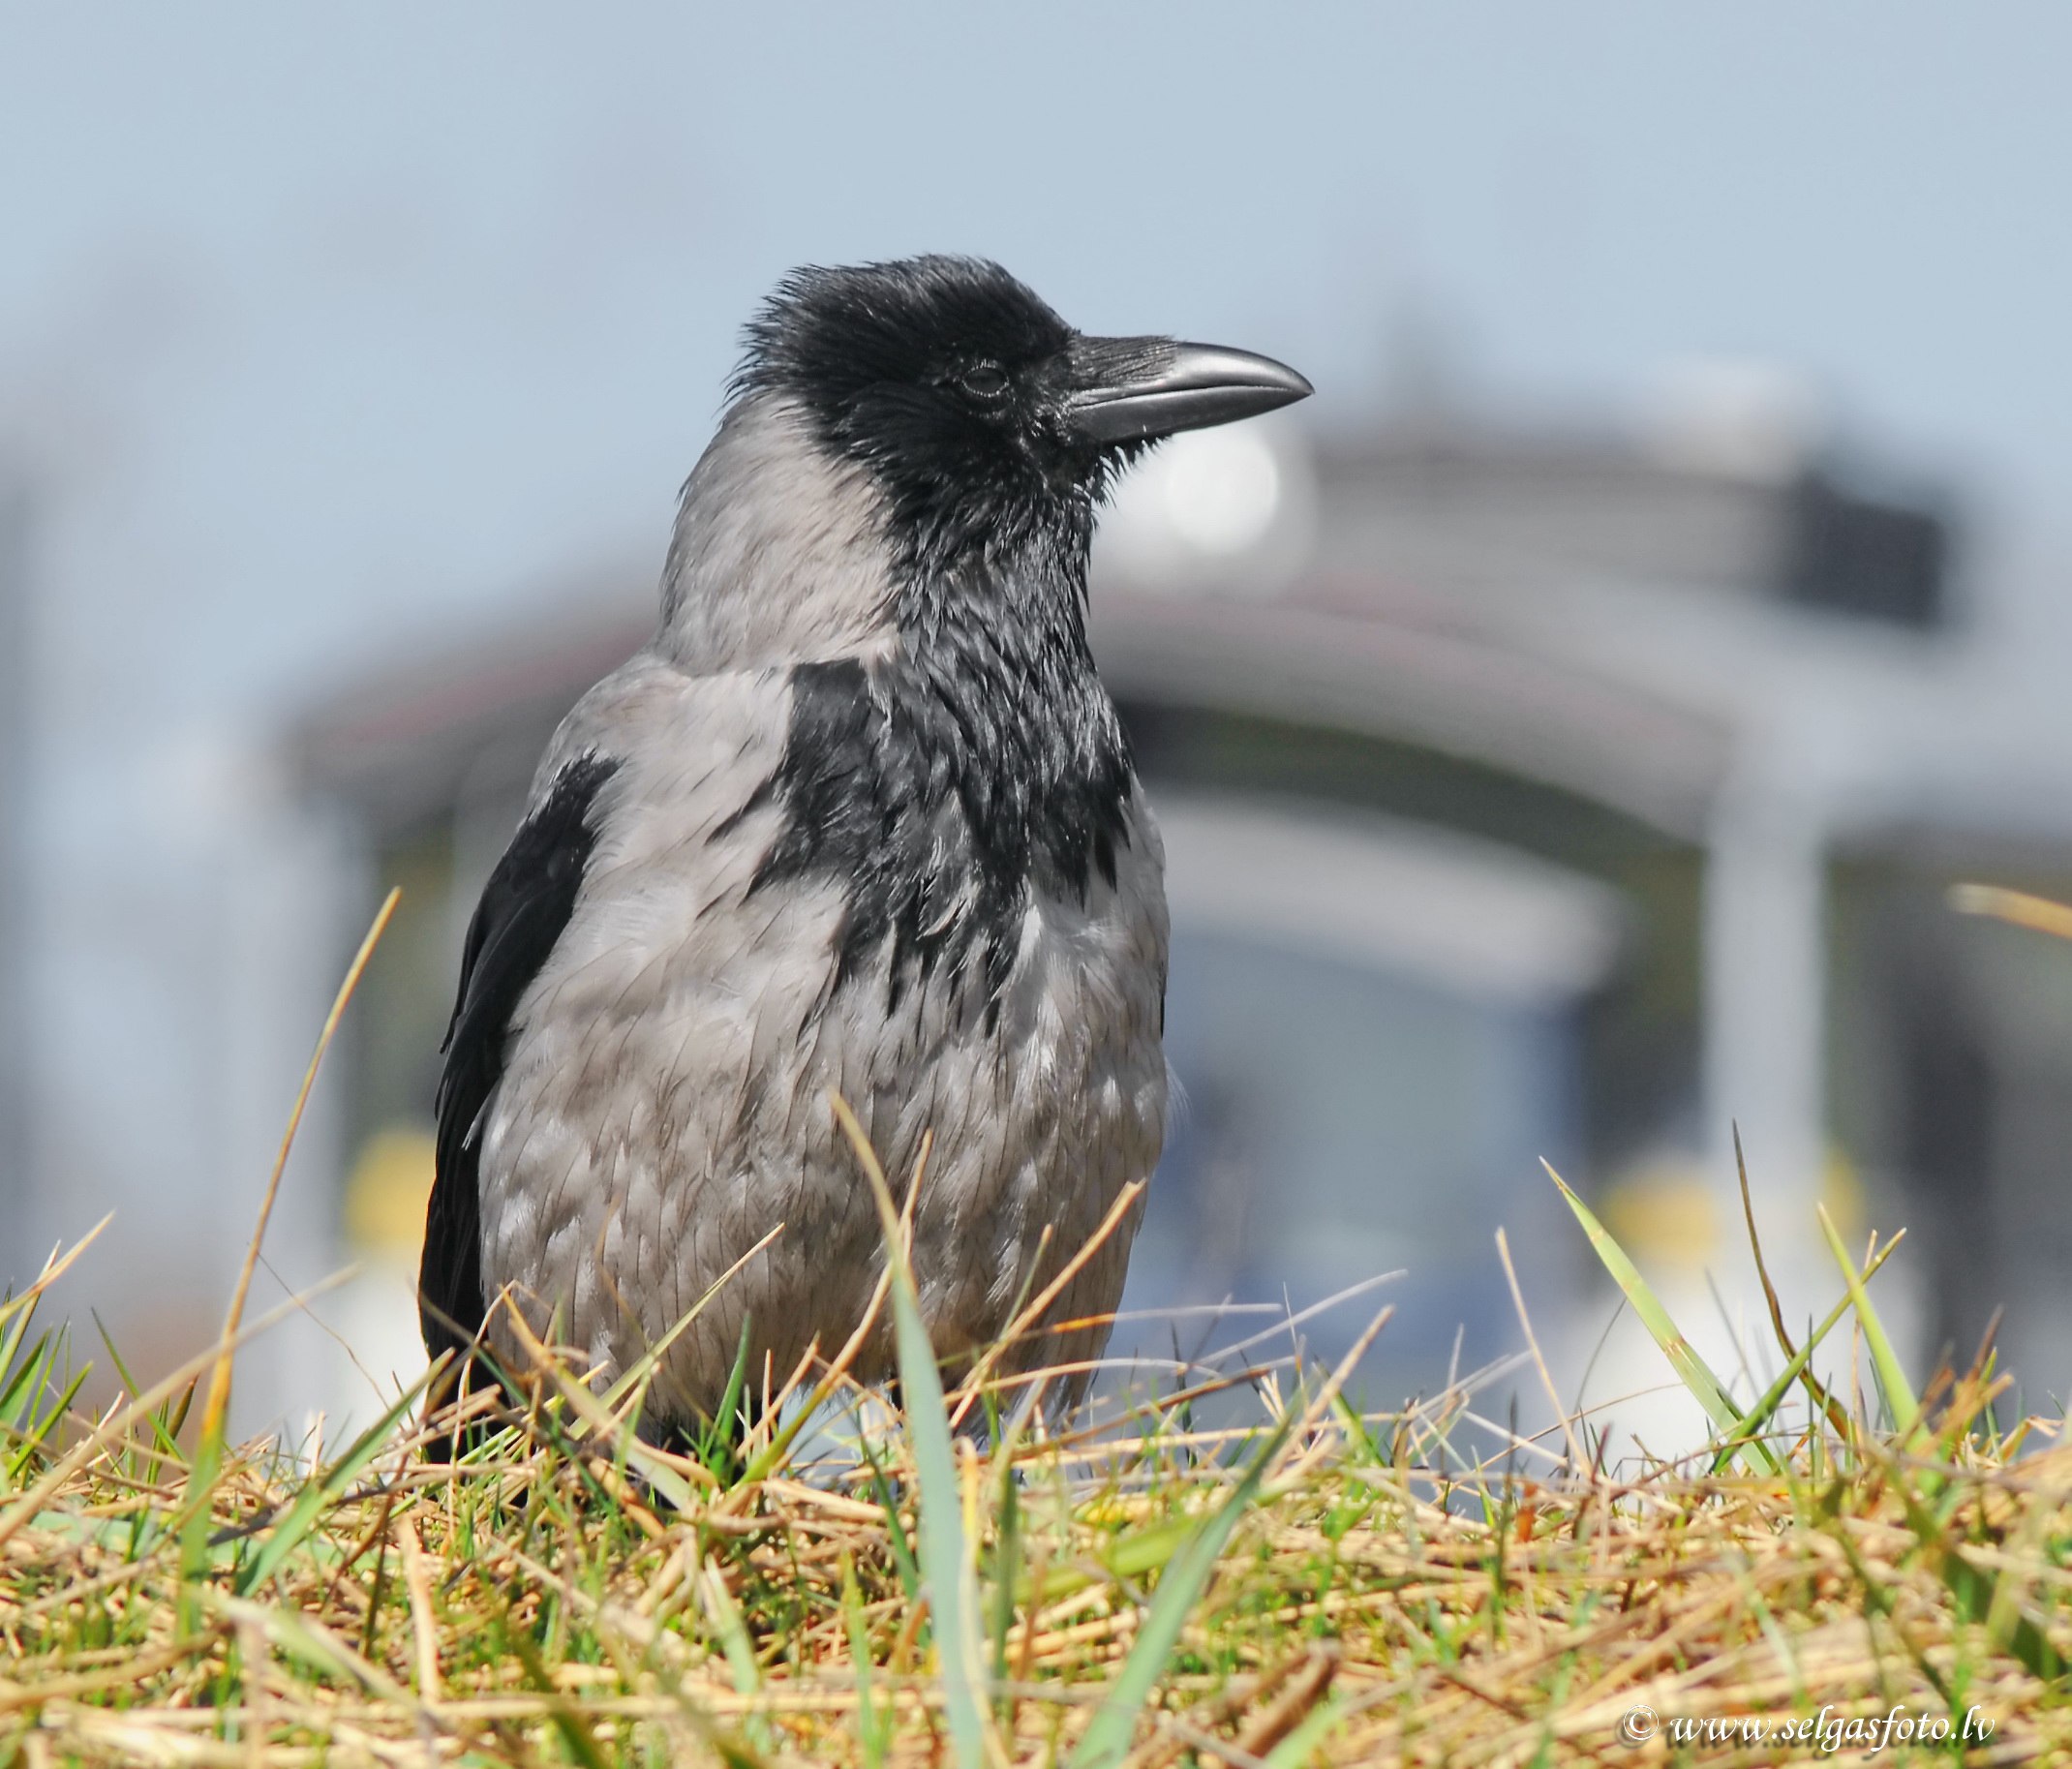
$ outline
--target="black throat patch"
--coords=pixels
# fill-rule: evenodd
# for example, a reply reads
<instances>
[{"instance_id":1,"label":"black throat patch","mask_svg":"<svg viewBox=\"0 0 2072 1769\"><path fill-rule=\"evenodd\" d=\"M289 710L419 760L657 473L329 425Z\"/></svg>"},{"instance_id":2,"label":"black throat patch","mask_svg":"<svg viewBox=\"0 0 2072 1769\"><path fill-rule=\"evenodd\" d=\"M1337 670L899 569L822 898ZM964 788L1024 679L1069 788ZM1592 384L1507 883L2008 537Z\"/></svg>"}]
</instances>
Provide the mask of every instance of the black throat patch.
<instances>
[{"instance_id":1,"label":"black throat patch","mask_svg":"<svg viewBox=\"0 0 2072 1769\"><path fill-rule=\"evenodd\" d=\"M763 793L785 808L787 822L760 868L755 888L806 875L834 879L848 896L838 961L838 983L855 979L890 941L890 1001L939 971L960 993L974 985L985 991L989 1022L1012 969L1031 892L1082 903L1096 875L1112 887L1135 773L1115 711L1095 673L1082 629L1084 538L1069 534L995 565L982 556L909 569L896 608L899 646L884 662L844 659L800 665L792 671L793 705L785 757Z\"/></svg>"}]
</instances>

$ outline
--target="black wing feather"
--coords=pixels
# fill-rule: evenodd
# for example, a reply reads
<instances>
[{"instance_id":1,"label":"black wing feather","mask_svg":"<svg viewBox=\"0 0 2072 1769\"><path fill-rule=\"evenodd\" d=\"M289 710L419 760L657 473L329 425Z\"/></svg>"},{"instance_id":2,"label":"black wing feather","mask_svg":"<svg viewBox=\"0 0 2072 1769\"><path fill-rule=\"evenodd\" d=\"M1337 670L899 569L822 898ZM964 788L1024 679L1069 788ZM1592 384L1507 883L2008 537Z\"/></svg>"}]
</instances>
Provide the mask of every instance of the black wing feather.
<instances>
[{"instance_id":1,"label":"black wing feather","mask_svg":"<svg viewBox=\"0 0 2072 1769\"><path fill-rule=\"evenodd\" d=\"M564 766L540 804L522 824L489 879L467 932L456 1005L442 1047L444 1062L437 1095L437 1173L428 1206L419 1286L420 1326L429 1354L465 1353L482 1327L487 1305L480 1277L479 1121L503 1070L511 1020L522 995L538 974L569 921L596 837L589 819L597 794L619 764L593 752Z\"/></svg>"}]
</instances>

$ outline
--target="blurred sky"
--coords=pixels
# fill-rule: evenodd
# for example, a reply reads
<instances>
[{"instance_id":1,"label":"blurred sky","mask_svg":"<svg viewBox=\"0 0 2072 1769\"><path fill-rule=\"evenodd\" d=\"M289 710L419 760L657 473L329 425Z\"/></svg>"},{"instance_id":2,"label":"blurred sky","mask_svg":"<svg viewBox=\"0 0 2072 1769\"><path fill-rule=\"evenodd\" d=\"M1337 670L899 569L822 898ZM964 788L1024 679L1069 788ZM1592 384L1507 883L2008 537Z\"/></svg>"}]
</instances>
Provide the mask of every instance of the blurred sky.
<instances>
[{"instance_id":1,"label":"blurred sky","mask_svg":"<svg viewBox=\"0 0 2072 1769\"><path fill-rule=\"evenodd\" d=\"M470 622L502 623L604 559L658 565L676 488L708 436L742 320L786 266L943 248L995 255L1087 328L1170 330L1284 355L1319 383L1318 421L1349 427L1405 389L1403 360L1443 361L1471 404L1538 421L1610 421L1679 360L1757 357L1807 375L1873 456L1956 483L1996 529L2057 540L2072 434L2059 370L2072 278L2063 189L2072 121L2063 94L2072 15L2059 6L1480 4L1249 7L1201 1L1122 7L220 6L0 8L0 446L38 485L39 860L49 1036L40 1059L67 1129L66 1172L90 1193L155 1162L191 1174L208 1143L182 1064L208 984L212 893L259 747L310 686Z\"/></svg>"}]
</instances>

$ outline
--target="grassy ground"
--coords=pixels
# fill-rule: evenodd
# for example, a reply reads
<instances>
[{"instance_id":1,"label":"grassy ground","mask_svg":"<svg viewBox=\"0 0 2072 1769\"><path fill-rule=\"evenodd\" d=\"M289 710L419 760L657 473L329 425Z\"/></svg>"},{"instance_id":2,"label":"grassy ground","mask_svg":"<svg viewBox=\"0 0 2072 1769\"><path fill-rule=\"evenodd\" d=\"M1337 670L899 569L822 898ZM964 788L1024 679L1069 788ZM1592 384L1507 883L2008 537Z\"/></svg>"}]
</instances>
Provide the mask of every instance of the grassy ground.
<instances>
[{"instance_id":1,"label":"grassy ground","mask_svg":"<svg viewBox=\"0 0 2072 1769\"><path fill-rule=\"evenodd\" d=\"M1200 1394L1173 1394L1072 1436L1001 1432L990 1450L948 1429L959 1398L910 1371L908 1418L832 1434L667 1455L625 1428L638 1383L599 1396L549 1364L529 1415L450 1467L411 1400L351 1446L292 1459L262 1444L232 1451L179 1426L214 1357L95 1422L70 1418L55 1344L17 1302L0 1325L0 1762L1297 1763L1764 1762L1861 1755L1890 1726L1889 1760L2019 1761L2072 1751L2060 1655L2072 1654L2072 1451L1996 1437L1980 1410L1991 1385L1980 1373L1928 1396L1890 1395L1881 1430L1804 1383L1693 1463L1620 1473L1584 1418L1478 1467L1450 1449L1463 1396L1401 1416L1356 1417L1323 1371L1229 1373L1261 1399L1257 1425L1215 1431L1194 1422ZM1734 1737L1676 1736L1678 1727L1730 1718Z\"/></svg>"},{"instance_id":2,"label":"grassy ground","mask_svg":"<svg viewBox=\"0 0 2072 1769\"><path fill-rule=\"evenodd\" d=\"M540 1351L521 1414L503 1416L460 1463L441 1458L453 1416L425 1418L415 1393L352 1444L295 1454L224 1441L228 1403L245 1286L217 1347L97 1418L80 1418L58 1334L36 1327L40 1287L0 1307L0 1763L681 1763L1173 1764L1910 1761L2072 1759L2072 1458L2049 1425L1996 1423L1991 1358L1916 1395L1889 1347L1867 1285L1890 1246L1855 1263L1822 1220L1838 1270L1836 1309L1799 1345L1772 1304L1779 1374L1759 1395L1708 1370L1589 1209L1571 1198L1579 1228L1719 1432L1711 1449L1672 1466L1622 1464L1587 1417L1468 1457L1465 1392L1394 1415L1357 1414L1334 1371L1228 1366L1059 1435L997 1422L1025 1392L977 1367L945 1396L899 1258L877 1300L897 1335L905 1415L863 1404L833 1367L799 1372L769 1428L692 1456L661 1452L633 1431L645 1371L601 1388ZM1872 1380L1837 1393L1812 1375L1823 1338ZM891 1190L857 1139L893 1247L905 1244ZM1251 1424L1211 1429L1208 1393L1250 1397ZM984 1448L957 1422L993 1416Z\"/></svg>"}]
</instances>

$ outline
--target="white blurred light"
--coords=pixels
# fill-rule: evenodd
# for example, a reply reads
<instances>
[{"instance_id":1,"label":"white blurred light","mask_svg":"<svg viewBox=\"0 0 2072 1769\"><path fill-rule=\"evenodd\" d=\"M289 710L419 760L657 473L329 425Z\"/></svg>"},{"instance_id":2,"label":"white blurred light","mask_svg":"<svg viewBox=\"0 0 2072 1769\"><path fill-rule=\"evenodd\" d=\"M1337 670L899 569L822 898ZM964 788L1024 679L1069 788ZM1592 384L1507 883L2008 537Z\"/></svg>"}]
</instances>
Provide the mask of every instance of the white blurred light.
<instances>
[{"instance_id":1,"label":"white blurred light","mask_svg":"<svg viewBox=\"0 0 2072 1769\"><path fill-rule=\"evenodd\" d=\"M1244 551L1265 537L1281 503L1282 475L1271 448L1255 432L1239 428L1198 433L1176 438L1161 460L1154 485L1177 537L1200 552L1225 555Z\"/></svg>"},{"instance_id":2,"label":"white blurred light","mask_svg":"<svg viewBox=\"0 0 2072 1769\"><path fill-rule=\"evenodd\" d=\"M1171 438L1125 474L1098 530L1098 558L1106 568L1141 582L1269 595L1305 564L1314 531L1315 488L1306 436L1295 425L1269 418Z\"/></svg>"}]
</instances>

